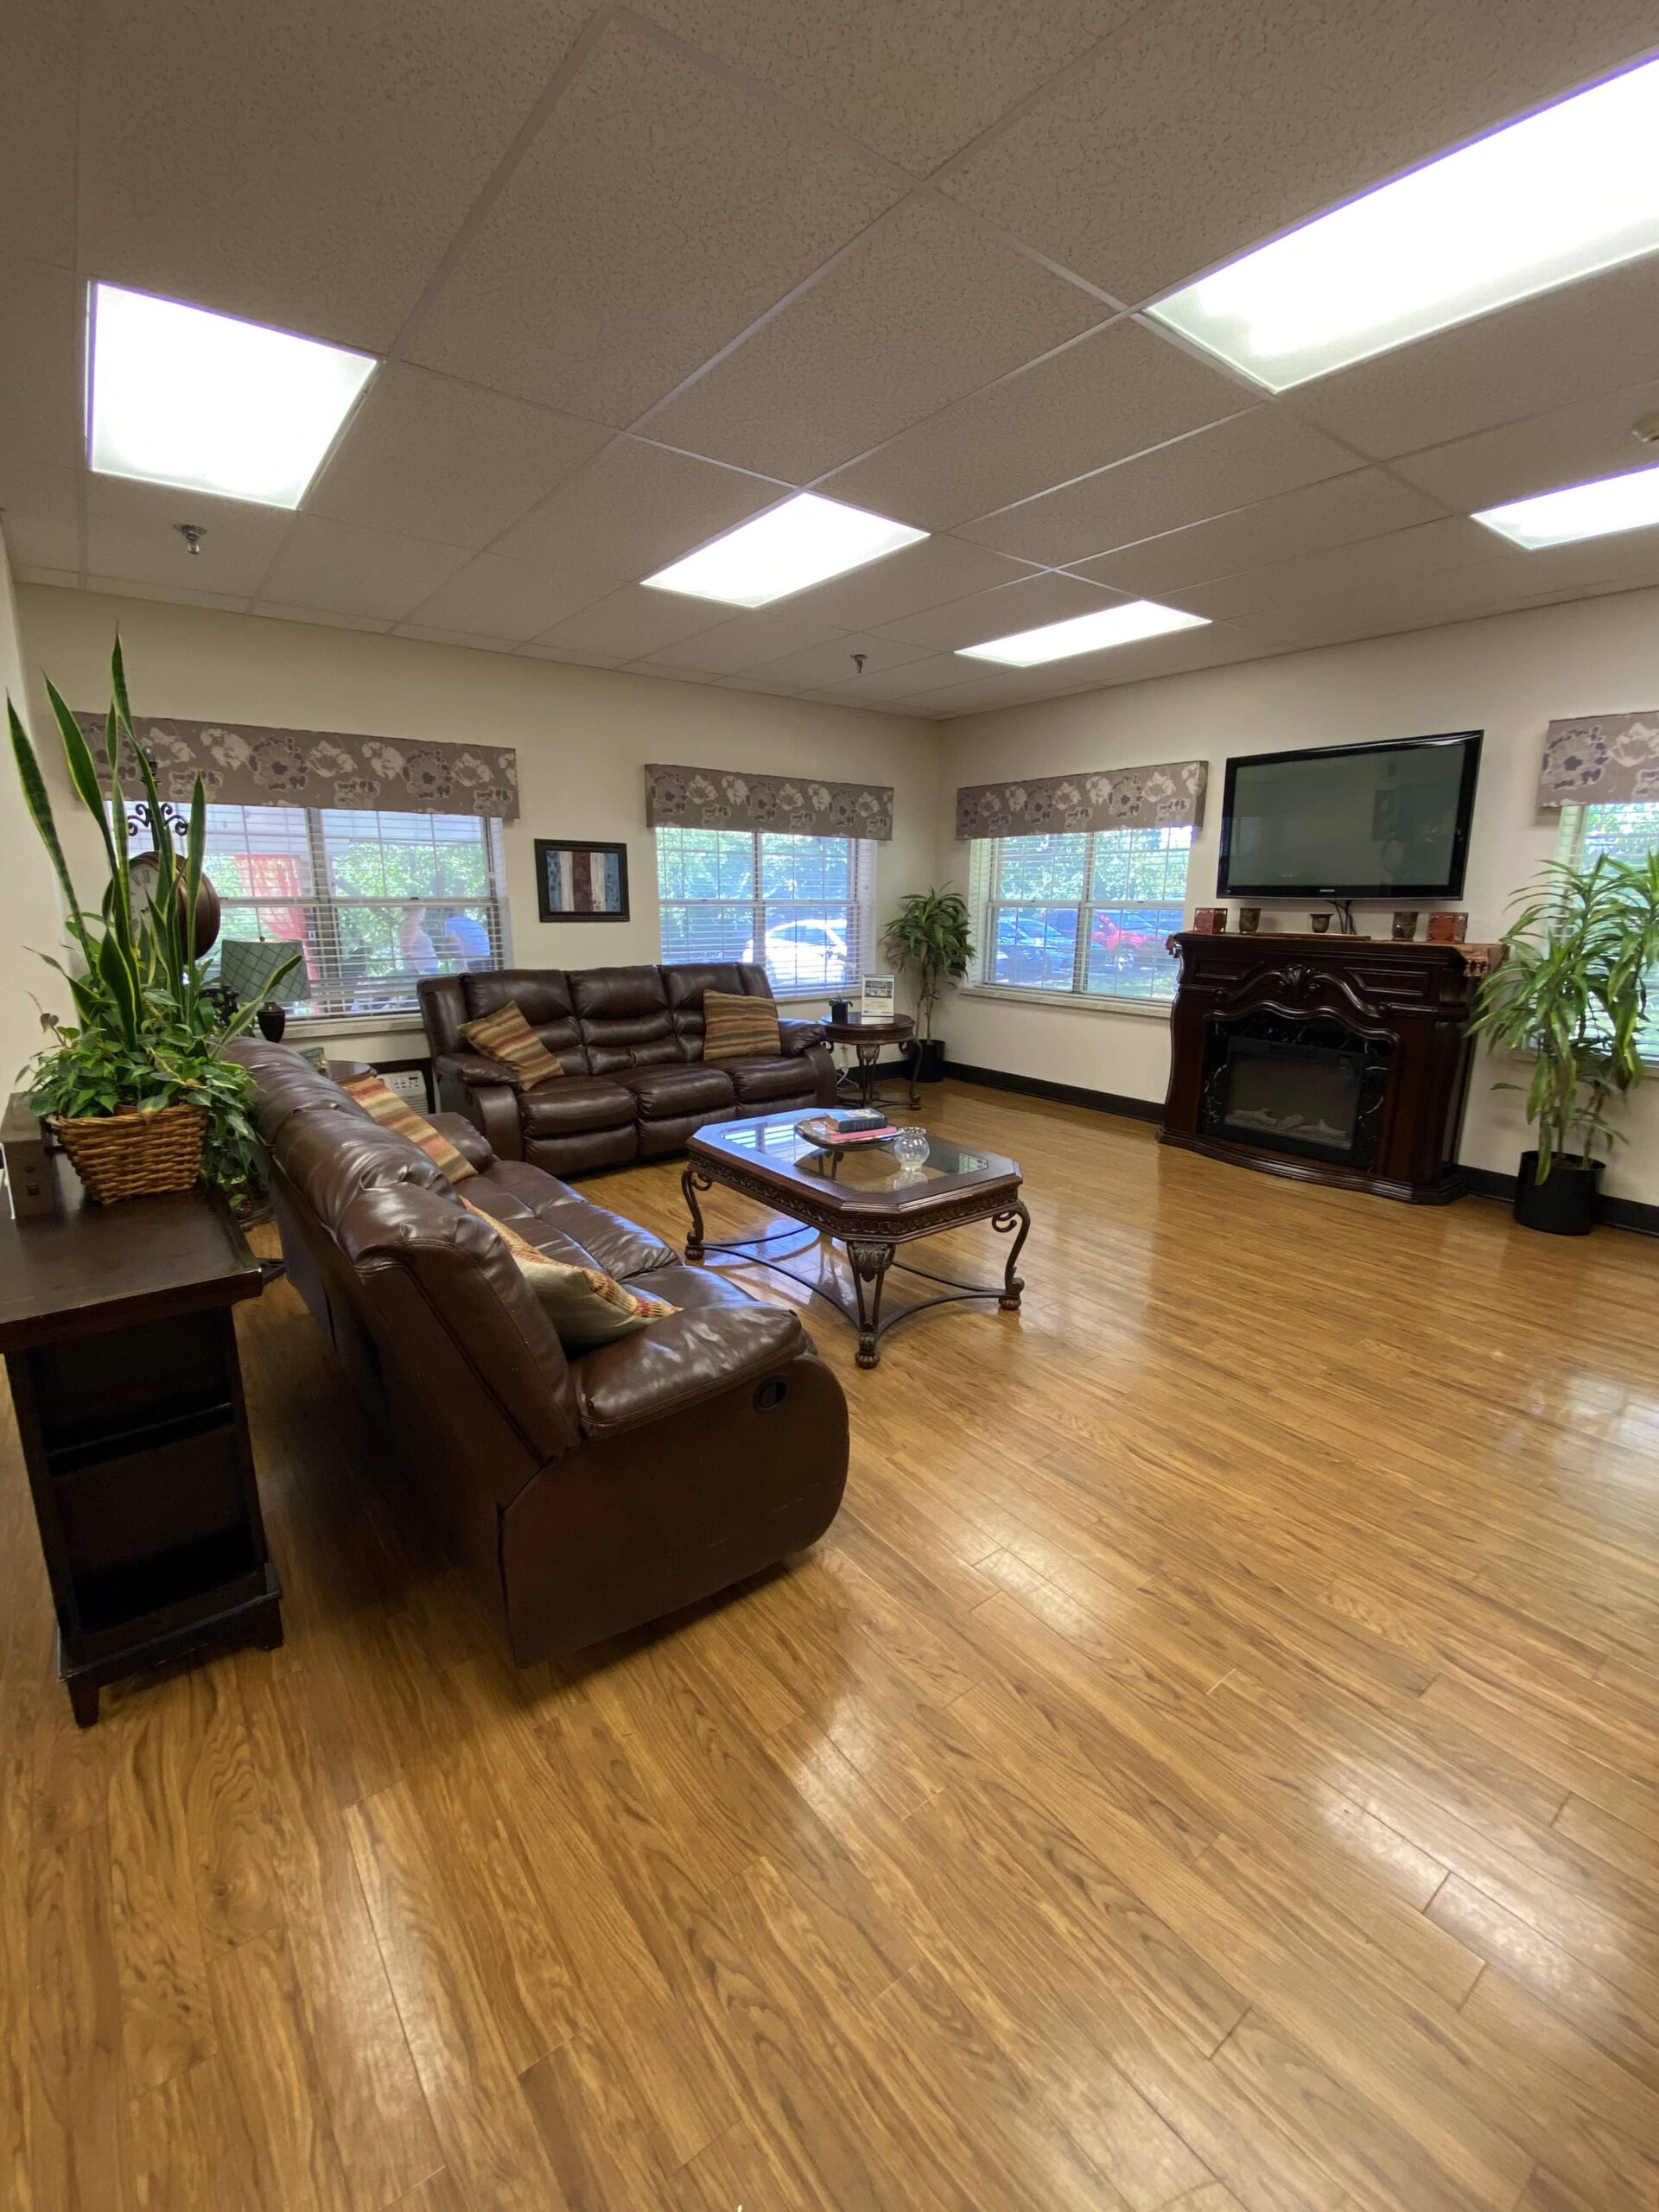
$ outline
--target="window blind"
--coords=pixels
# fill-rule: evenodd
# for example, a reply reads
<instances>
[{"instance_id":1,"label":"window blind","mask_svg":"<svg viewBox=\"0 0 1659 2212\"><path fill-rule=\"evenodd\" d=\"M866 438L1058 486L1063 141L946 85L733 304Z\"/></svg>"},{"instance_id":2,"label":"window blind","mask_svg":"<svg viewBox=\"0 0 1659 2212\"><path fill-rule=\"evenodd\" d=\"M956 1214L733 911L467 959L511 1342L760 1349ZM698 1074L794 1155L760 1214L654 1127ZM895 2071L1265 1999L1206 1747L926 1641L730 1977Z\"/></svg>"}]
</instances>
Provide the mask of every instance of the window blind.
<instances>
[{"instance_id":1,"label":"window blind","mask_svg":"<svg viewBox=\"0 0 1659 2212\"><path fill-rule=\"evenodd\" d=\"M776 995L820 995L856 988L868 959L867 940L873 887L874 846L867 841L772 832L663 826L656 830L661 921L661 958L670 963L755 963L764 966Z\"/></svg>"}]
</instances>

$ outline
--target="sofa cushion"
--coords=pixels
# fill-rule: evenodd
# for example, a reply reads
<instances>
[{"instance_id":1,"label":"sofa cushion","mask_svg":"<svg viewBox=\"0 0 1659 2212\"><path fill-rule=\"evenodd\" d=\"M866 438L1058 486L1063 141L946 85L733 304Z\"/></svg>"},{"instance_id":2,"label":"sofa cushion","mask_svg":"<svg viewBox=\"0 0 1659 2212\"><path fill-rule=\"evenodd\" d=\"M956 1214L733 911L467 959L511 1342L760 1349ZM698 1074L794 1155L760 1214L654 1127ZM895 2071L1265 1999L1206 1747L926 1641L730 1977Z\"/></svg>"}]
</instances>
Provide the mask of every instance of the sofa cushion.
<instances>
[{"instance_id":1,"label":"sofa cushion","mask_svg":"<svg viewBox=\"0 0 1659 2212\"><path fill-rule=\"evenodd\" d=\"M582 1429L590 1439L614 1433L669 1417L707 1399L734 1389L751 1387L810 1349L799 1319L791 1309L760 1304L740 1293L741 1303L723 1298L688 1306L627 1339L594 1349L573 1362L571 1371Z\"/></svg>"},{"instance_id":2,"label":"sofa cushion","mask_svg":"<svg viewBox=\"0 0 1659 2212\"><path fill-rule=\"evenodd\" d=\"M474 1207L512 1226L532 1243L544 1245L549 1236L556 1235L590 1255L594 1262L618 1278L627 1278L677 1263L677 1253L649 1231L580 1195L542 1169L520 1161L498 1161L470 1186L467 1195Z\"/></svg>"},{"instance_id":3,"label":"sofa cushion","mask_svg":"<svg viewBox=\"0 0 1659 2212\"><path fill-rule=\"evenodd\" d=\"M505 969L467 974L450 980L459 985L464 1006L463 1020L469 1022L499 1012L510 1002L516 1003L545 1048L560 1061L566 1073L575 1075L589 1073L572 1003L569 979L563 971Z\"/></svg>"},{"instance_id":4,"label":"sofa cushion","mask_svg":"<svg viewBox=\"0 0 1659 2212\"><path fill-rule=\"evenodd\" d=\"M458 1203L454 1187L428 1154L391 1130L381 1127L353 1109L349 1114L301 1113L290 1116L278 1133L270 1150L279 1169L298 1188L325 1228L334 1232L346 1209L365 1191L407 1185L423 1189L451 1207Z\"/></svg>"},{"instance_id":5,"label":"sofa cushion","mask_svg":"<svg viewBox=\"0 0 1659 2212\"><path fill-rule=\"evenodd\" d=\"M448 1137L416 1110L377 1074L344 1079L339 1087L364 1109L376 1124L397 1135L422 1150L452 1185L476 1176L477 1169Z\"/></svg>"},{"instance_id":6,"label":"sofa cushion","mask_svg":"<svg viewBox=\"0 0 1659 2212\"><path fill-rule=\"evenodd\" d=\"M703 1056L709 1061L727 1062L742 1058L775 1058L780 1054L781 1044L777 1009L771 999L709 990L703 999L704 1033Z\"/></svg>"},{"instance_id":7,"label":"sofa cushion","mask_svg":"<svg viewBox=\"0 0 1659 2212\"><path fill-rule=\"evenodd\" d=\"M704 1025L703 1001L709 990L771 1000L772 993L763 968L751 963L685 963L664 966L661 971L675 1029L690 1057L700 1057Z\"/></svg>"},{"instance_id":8,"label":"sofa cushion","mask_svg":"<svg viewBox=\"0 0 1659 2212\"><path fill-rule=\"evenodd\" d=\"M510 1000L497 1011L463 1023L461 1033L485 1058L503 1064L506 1079L521 1090L564 1076L563 1064L544 1047L516 1001Z\"/></svg>"},{"instance_id":9,"label":"sofa cushion","mask_svg":"<svg viewBox=\"0 0 1659 2212\"><path fill-rule=\"evenodd\" d=\"M525 1238L508 1224L474 1207L467 1208L481 1219L491 1220L568 1351L610 1343L644 1328L648 1320L665 1319L677 1310L664 1300L633 1291L601 1269L582 1261L573 1262Z\"/></svg>"},{"instance_id":10,"label":"sofa cushion","mask_svg":"<svg viewBox=\"0 0 1659 2212\"><path fill-rule=\"evenodd\" d=\"M760 1107L783 1098L811 1099L817 1095L813 1071L798 1058L736 1059L721 1065L733 1081L739 1104Z\"/></svg>"},{"instance_id":11,"label":"sofa cushion","mask_svg":"<svg viewBox=\"0 0 1659 2212\"><path fill-rule=\"evenodd\" d=\"M638 1111L643 1120L664 1120L732 1106L735 1095L733 1080L726 1070L698 1063L679 1063L669 1065L634 1068L624 1071L619 1079L638 1101Z\"/></svg>"},{"instance_id":12,"label":"sofa cushion","mask_svg":"<svg viewBox=\"0 0 1659 2212\"><path fill-rule=\"evenodd\" d=\"M661 969L642 966L575 971L568 978L588 1065L594 1074L617 1073L636 1066L683 1063L689 1055L673 1027Z\"/></svg>"},{"instance_id":13,"label":"sofa cushion","mask_svg":"<svg viewBox=\"0 0 1659 2212\"><path fill-rule=\"evenodd\" d=\"M568 1077L518 1094L522 1128L526 1138L575 1135L588 1131L627 1126L632 1122L636 1109L632 1094L617 1081L593 1077Z\"/></svg>"}]
</instances>

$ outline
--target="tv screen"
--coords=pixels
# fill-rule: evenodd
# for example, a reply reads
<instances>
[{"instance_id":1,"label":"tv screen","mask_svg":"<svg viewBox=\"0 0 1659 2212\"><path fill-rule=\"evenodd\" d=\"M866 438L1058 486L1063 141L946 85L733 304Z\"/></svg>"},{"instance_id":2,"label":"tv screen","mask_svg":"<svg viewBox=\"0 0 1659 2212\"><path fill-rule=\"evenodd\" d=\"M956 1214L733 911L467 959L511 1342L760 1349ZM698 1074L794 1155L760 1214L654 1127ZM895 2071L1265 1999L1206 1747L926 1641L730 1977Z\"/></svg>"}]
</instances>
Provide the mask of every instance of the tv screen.
<instances>
[{"instance_id":1,"label":"tv screen","mask_svg":"<svg viewBox=\"0 0 1659 2212\"><path fill-rule=\"evenodd\" d=\"M1455 897L1462 892L1482 734L1475 731L1374 744L1271 753L1230 760L1227 765L1217 883L1219 894L1260 897Z\"/></svg>"}]
</instances>

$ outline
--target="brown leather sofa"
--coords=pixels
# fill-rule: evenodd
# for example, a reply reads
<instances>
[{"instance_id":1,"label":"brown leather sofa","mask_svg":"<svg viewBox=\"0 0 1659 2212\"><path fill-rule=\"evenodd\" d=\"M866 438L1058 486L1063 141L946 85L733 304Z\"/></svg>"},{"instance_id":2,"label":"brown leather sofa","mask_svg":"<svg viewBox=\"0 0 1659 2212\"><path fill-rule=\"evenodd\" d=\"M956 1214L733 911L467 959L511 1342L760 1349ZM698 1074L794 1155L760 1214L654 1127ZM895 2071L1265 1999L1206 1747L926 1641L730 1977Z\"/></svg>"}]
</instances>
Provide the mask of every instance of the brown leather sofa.
<instances>
[{"instance_id":1,"label":"brown leather sofa","mask_svg":"<svg viewBox=\"0 0 1659 2212\"><path fill-rule=\"evenodd\" d=\"M703 993L709 989L771 999L771 985L759 965L731 964L601 968L572 971L505 969L422 979L417 990L442 1106L470 1118L502 1160L522 1160L558 1175L674 1154L706 1122L834 1103L836 1071L819 1024L780 1019L781 1056L714 1062L703 1058ZM503 1081L500 1064L480 1055L461 1033L461 1025L492 1014L511 999L565 1070L565 1076L521 1092Z\"/></svg>"},{"instance_id":2,"label":"brown leather sofa","mask_svg":"<svg viewBox=\"0 0 1659 2212\"><path fill-rule=\"evenodd\" d=\"M501 1238L467 1211L424 1152L380 1125L289 1047L243 1039L231 1050L255 1076L257 1122L288 1270L393 1452L414 1478L451 1549L505 1631L521 1665L592 1643L714 1593L815 1542L838 1510L849 1463L846 1399L791 1310L760 1303L720 1276L686 1268L661 1240L523 1161L499 1160L470 1122L442 1114L438 1124L479 1172L461 1186L471 1201L557 1257L600 1267L682 1309L619 1341L569 1357Z\"/></svg>"}]
</instances>

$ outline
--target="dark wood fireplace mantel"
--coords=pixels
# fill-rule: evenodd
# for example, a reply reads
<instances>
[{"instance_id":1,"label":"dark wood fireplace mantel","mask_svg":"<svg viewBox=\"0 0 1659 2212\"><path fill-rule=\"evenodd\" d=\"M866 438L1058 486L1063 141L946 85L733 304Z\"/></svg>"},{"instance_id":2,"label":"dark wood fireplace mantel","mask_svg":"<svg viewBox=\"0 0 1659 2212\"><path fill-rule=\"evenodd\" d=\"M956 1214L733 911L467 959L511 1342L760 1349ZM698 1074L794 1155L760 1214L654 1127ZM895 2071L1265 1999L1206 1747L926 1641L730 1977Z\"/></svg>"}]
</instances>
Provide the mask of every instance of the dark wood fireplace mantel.
<instances>
[{"instance_id":1,"label":"dark wood fireplace mantel","mask_svg":"<svg viewBox=\"0 0 1659 2212\"><path fill-rule=\"evenodd\" d=\"M1160 1141L1255 1169L1421 1203L1446 1203L1464 1192L1455 1153L1468 1084L1471 1049L1465 1033L1478 984L1500 948L1310 935L1233 936L1180 932L1168 941L1182 968L1172 1020L1172 1066Z\"/></svg>"}]
</instances>

